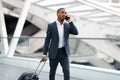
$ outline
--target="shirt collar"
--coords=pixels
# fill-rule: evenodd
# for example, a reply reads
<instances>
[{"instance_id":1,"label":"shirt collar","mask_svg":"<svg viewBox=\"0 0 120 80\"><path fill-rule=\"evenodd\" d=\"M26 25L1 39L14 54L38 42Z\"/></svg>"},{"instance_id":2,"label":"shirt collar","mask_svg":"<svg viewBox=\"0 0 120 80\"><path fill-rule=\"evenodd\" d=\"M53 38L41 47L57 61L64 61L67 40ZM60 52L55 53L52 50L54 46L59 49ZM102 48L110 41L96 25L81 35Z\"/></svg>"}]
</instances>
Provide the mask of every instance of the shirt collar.
<instances>
[{"instance_id":1,"label":"shirt collar","mask_svg":"<svg viewBox=\"0 0 120 80\"><path fill-rule=\"evenodd\" d=\"M59 21L57 20L56 19L56 23L60 25L61 25ZM63 23L62 26L64 23L63 21Z\"/></svg>"}]
</instances>

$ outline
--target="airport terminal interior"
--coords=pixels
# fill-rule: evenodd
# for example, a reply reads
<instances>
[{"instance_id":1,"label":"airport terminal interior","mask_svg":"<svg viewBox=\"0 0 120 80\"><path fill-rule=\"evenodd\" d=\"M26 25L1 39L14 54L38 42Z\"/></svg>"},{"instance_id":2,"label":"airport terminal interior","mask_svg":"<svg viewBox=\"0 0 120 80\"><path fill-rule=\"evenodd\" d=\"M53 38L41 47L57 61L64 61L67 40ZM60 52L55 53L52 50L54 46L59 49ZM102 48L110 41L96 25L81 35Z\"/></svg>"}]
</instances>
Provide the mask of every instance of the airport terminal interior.
<instances>
[{"instance_id":1,"label":"airport terminal interior","mask_svg":"<svg viewBox=\"0 0 120 80\"><path fill-rule=\"evenodd\" d=\"M48 24L56 20L57 18L56 11L60 8L65 8L69 16L71 16L73 22L77 28L80 34L76 35L71 35L69 36L70 56L70 80L120 80L120 25L120 0L0 0L0 80L18 80L18 79L22 73L27 72L34 72L41 59L43 51L44 43ZM49 80L49 59L45 64L45 66L42 62L37 71L39 73L42 67L42 70L39 76L39 80ZM64 80L63 77L62 67L59 64L57 69L56 76L56 80ZM41 66L44 65L44 67Z\"/></svg>"}]
</instances>

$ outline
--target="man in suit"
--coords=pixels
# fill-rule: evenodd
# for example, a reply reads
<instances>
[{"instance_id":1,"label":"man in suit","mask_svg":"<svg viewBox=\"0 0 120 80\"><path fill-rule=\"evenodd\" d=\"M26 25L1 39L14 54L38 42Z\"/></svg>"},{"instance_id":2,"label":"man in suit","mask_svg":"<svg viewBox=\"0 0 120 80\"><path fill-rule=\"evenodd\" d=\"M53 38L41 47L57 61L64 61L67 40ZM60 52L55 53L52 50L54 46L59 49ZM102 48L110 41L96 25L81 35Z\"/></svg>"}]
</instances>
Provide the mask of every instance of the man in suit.
<instances>
[{"instance_id":1,"label":"man in suit","mask_svg":"<svg viewBox=\"0 0 120 80\"><path fill-rule=\"evenodd\" d=\"M78 31L75 26L71 20L71 17L67 15L67 13L65 9L66 8L61 8L57 10L57 20L55 22L48 24L48 28L47 30L45 42L44 47L42 59L42 61L46 61L47 59L47 52L49 52L48 56L49 58L49 63L50 69L49 80L55 80L55 75L58 64L59 63L61 64L64 75L64 80L70 80L70 76L69 63L69 57L70 53L69 46L69 34L72 34L77 35L78 33ZM67 22L64 21L66 20Z\"/></svg>"}]
</instances>

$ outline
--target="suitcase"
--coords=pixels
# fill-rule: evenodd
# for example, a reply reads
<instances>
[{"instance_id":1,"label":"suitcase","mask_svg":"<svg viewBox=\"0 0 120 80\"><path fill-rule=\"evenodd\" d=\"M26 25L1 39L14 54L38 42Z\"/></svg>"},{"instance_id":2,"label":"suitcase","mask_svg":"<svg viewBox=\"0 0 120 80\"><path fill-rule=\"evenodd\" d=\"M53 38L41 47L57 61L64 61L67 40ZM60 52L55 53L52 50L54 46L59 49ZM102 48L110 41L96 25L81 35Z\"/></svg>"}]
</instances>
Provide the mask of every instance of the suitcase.
<instances>
[{"instance_id":1,"label":"suitcase","mask_svg":"<svg viewBox=\"0 0 120 80\"><path fill-rule=\"evenodd\" d=\"M19 76L18 80L39 80L39 77L37 77L41 74L40 73L42 70L45 64L45 61L44 63L41 67L41 69L39 71L38 70L39 66L41 65L42 61L40 61L35 71L33 72L26 72L22 73L20 77ZM38 71L38 73L36 72Z\"/></svg>"}]
</instances>

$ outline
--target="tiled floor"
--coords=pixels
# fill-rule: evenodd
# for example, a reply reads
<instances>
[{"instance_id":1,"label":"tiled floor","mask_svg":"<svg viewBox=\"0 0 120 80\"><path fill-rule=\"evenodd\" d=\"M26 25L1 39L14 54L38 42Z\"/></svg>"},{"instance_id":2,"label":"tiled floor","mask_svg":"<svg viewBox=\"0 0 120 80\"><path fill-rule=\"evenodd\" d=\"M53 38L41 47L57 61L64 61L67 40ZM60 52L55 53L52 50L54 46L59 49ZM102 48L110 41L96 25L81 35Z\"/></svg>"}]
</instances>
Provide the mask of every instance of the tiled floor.
<instances>
[{"instance_id":1,"label":"tiled floor","mask_svg":"<svg viewBox=\"0 0 120 80\"><path fill-rule=\"evenodd\" d=\"M32 70L24 68L12 66L4 64L1 64L0 62L0 80L18 80L19 76L24 72L28 71L32 71ZM39 80L49 80L48 77L50 75L46 72L41 72L39 76ZM56 80L63 80L63 76L61 75L56 75ZM79 79L71 78L71 80L81 80Z\"/></svg>"}]
</instances>

